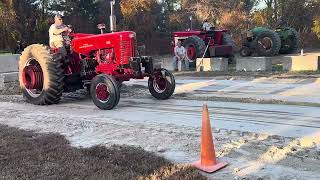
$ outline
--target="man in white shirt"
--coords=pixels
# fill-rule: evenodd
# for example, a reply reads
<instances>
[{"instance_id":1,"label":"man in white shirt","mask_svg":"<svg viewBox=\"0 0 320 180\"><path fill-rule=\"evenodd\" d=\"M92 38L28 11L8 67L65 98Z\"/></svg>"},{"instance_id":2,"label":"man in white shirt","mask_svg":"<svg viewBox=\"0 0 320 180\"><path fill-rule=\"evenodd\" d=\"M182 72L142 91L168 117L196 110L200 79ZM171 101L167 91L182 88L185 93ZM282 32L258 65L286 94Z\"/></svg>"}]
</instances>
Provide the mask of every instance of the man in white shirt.
<instances>
[{"instance_id":1,"label":"man in white shirt","mask_svg":"<svg viewBox=\"0 0 320 180\"><path fill-rule=\"evenodd\" d=\"M202 26L203 31L209 31L212 27L212 25L206 20L204 20L203 27Z\"/></svg>"},{"instance_id":2,"label":"man in white shirt","mask_svg":"<svg viewBox=\"0 0 320 180\"><path fill-rule=\"evenodd\" d=\"M185 63L186 70L189 70L189 62L186 56L186 52L185 48L181 45L181 41L178 41L176 47L174 49L174 59L173 63L175 70L177 70L181 71L182 69L182 63Z\"/></svg>"},{"instance_id":3,"label":"man in white shirt","mask_svg":"<svg viewBox=\"0 0 320 180\"><path fill-rule=\"evenodd\" d=\"M51 48L58 48L63 56L66 56L67 54L65 47L65 43L62 34L64 32L71 31L71 29L67 27L67 26L63 24L63 20L61 15L59 14L58 14L54 16L55 23L50 26L49 31L49 44Z\"/></svg>"}]
</instances>

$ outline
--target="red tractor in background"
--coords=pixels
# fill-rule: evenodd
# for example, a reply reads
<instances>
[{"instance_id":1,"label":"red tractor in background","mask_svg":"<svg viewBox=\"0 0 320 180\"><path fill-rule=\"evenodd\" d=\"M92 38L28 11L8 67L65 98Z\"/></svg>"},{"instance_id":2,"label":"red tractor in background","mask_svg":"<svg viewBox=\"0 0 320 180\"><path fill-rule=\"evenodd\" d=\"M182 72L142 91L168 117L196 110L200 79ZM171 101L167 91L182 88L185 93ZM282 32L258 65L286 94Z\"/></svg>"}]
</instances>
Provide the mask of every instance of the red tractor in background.
<instances>
[{"instance_id":1,"label":"red tractor in background","mask_svg":"<svg viewBox=\"0 0 320 180\"><path fill-rule=\"evenodd\" d=\"M233 59L236 46L231 36L226 32L228 31L224 29L218 30L214 28L208 31L201 31L203 30L197 31L194 30L188 31L175 32L172 34L173 38L173 47L175 47L178 41L181 41L186 50L188 59L195 64L197 58L206 57L225 57L230 59Z\"/></svg>"},{"instance_id":2,"label":"red tractor in background","mask_svg":"<svg viewBox=\"0 0 320 180\"><path fill-rule=\"evenodd\" d=\"M99 26L101 34L92 34L74 33L68 34L69 40L67 44L67 57L62 57L58 49L51 49L47 46L39 44L33 44L24 49L20 58L19 65L19 79L23 94L27 102L38 105L46 105L55 104L59 102L63 92L73 92L77 90L86 88L89 90L94 103L98 108L108 110L112 109L118 104L120 97L119 84L132 78L137 79L142 79L149 76L148 85L150 93L157 99L169 99L175 90L175 79L171 72L160 67L156 67L151 57L147 56L141 56L137 50L136 41L136 34L130 31L114 32L114 27L113 3L111 6L111 33L103 33L104 26Z\"/></svg>"}]
</instances>

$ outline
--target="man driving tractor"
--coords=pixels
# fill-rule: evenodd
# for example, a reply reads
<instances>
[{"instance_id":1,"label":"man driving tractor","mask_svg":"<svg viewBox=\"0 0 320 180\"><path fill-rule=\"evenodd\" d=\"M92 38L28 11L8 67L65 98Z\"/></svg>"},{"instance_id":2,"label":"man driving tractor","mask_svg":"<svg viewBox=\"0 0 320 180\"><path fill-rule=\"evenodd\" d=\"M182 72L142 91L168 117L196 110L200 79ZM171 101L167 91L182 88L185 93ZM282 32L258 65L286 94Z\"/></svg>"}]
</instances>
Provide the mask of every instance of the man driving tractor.
<instances>
[{"instance_id":1,"label":"man driving tractor","mask_svg":"<svg viewBox=\"0 0 320 180\"><path fill-rule=\"evenodd\" d=\"M203 31L210 31L213 27L208 21L206 18L203 23L203 26L202 27Z\"/></svg>"},{"instance_id":2,"label":"man driving tractor","mask_svg":"<svg viewBox=\"0 0 320 180\"><path fill-rule=\"evenodd\" d=\"M71 29L65 25L63 23L62 15L58 14L54 16L55 23L50 26L49 31L49 44L51 48L58 48L60 52L63 56L66 56L67 54L65 46L65 43L63 38L62 33L67 32L71 32Z\"/></svg>"}]
</instances>

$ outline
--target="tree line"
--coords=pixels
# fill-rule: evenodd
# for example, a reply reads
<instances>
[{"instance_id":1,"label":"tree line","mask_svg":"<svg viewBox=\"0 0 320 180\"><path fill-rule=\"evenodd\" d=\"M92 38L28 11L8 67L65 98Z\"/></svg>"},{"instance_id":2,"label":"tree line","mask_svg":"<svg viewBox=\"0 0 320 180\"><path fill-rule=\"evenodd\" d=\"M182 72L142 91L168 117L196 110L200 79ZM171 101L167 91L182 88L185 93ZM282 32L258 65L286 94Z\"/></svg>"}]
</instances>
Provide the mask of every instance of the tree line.
<instances>
[{"instance_id":1,"label":"tree line","mask_svg":"<svg viewBox=\"0 0 320 180\"><path fill-rule=\"evenodd\" d=\"M228 29L238 44L240 44L241 34L247 30L256 26L264 26L272 28L279 19L284 20L288 25L297 29L301 34L305 47L313 47L320 46L319 40L320 34L320 0L231 0L227 1L223 0L116 0L115 9L117 20L117 30L131 30L137 33L138 43L145 44L149 53L154 53L161 54L170 52L171 33L175 31L182 31L190 28L192 20L193 29L200 29L202 21L206 19L217 27ZM48 28L53 22L53 17L55 13L60 12L65 16L64 22L73 26L75 32L92 33L100 33L96 27L97 23L104 23L109 26L110 5L109 0L0 0L0 50L10 50L14 48L16 41L20 40L26 44L39 43L48 44Z\"/></svg>"}]
</instances>

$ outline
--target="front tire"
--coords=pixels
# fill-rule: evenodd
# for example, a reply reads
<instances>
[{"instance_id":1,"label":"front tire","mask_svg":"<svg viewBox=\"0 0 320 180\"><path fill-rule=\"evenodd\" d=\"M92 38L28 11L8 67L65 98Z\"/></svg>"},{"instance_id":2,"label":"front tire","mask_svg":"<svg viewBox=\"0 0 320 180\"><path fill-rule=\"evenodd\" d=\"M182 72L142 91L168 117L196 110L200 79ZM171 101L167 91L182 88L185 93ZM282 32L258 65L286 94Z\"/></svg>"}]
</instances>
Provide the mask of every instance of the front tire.
<instances>
[{"instance_id":1,"label":"front tire","mask_svg":"<svg viewBox=\"0 0 320 180\"><path fill-rule=\"evenodd\" d=\"M242 57L246 57L251 56L251 51L249 47L243 46L240 50L240 54Z\"/></svg>"},{"instance_id":2,"label":"front tire","mask_svg":"<svg viewBox=\"0 0 320 180\"><path fill-rule=\"evenodd\" d=\"M24 49L20 57L19 64L19 80L23 95L27 102L37 105L48 105L55 104L59 102L62 95L64 83L64 78L61 60L61 55L56 55L52 56L49 49L45 46L40 44L33 44Z\"/></svg>"},{"instance_id":3,"label":"front tire","mask_svg":"<svg viewBox=\"0 0 320 180\"><path fill-rule=\"evenodd\" d=\"M120 94L118 86L112 76L102 74L97 76L92 80L90 89L90 93L93 101L95 105L99 108L103 110L110 110L114 108L118 103L120 98Z\"/></svg>"},{"instance_id":4,"label":"front tire","mask_svg":"<svg viewBox=\"0 0 320 180\"><path fill-rule=\"evenodd\" d=\"M168 99L171 97L174 92L175 88L175 79L172 73L165 69L161 69L160 71L155 72L155 75L151 77L149 77L148 84L149 91L153 97L163 100Z\"/></svg>"}]
</instances>

